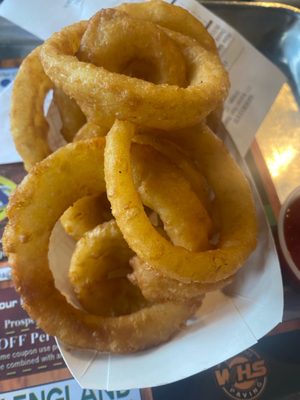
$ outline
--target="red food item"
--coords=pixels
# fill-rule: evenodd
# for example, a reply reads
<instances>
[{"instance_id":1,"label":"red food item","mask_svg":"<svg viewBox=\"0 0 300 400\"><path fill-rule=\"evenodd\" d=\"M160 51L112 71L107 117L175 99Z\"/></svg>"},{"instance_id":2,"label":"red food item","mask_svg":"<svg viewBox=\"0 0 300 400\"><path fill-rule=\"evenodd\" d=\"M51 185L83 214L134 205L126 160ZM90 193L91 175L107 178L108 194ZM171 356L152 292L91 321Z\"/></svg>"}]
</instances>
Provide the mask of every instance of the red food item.
<instances>
[{"instance_id":1,"label":"red food item","mask_svg":"<svg viewBox=\"0 0 300 400\"><path fill-rule=\"evenodd\" d=\"M285 214L284 221L284 234L286 245L295 264L300 271L300 197L292 202L287 209Z\"/></svg>"}]
</instances>

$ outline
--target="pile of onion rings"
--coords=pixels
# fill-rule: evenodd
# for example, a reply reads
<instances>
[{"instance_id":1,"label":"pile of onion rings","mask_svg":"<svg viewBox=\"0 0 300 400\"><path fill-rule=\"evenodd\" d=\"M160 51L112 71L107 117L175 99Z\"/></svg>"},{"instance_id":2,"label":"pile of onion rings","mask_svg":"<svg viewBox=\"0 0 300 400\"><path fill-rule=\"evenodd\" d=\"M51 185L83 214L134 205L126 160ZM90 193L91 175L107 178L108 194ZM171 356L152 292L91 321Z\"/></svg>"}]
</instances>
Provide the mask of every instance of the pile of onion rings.
<instances>
[{"instance_id":1,"label":"pile of onion rings","mask_svg":"<svg viewBox=\"0 0 300 400\"><path fill-rule=\"evenodd\" d=\"M11 118L12 134L17 148L29 173L11 198L8 209L9 222L5 230L3 243L13 269L14 282L23 300L24 307L41 328L70 346L120 353L139 351L169 340L200 307L204 294L228 285L255 247L257 232L255 211L249 183L223 144L208 126L217 126L229 86L228 76L220 60L215 43L201 23L186 10L159 0L153 0L145 3L123 4L114 9L101 10L90 19L67 27L52 36L25 59L16 78L13 92ZM56 223L60 223L76 243L69 268L69 280L79 304L74 304L56 288L48 259L50 235ZM67 144L54 151L47 140L48 125L44 111L44 99L51 89L61 120L61 134ZM20 106L25 95L29 104L26 108Z\"/></svg>"}]
</instances>

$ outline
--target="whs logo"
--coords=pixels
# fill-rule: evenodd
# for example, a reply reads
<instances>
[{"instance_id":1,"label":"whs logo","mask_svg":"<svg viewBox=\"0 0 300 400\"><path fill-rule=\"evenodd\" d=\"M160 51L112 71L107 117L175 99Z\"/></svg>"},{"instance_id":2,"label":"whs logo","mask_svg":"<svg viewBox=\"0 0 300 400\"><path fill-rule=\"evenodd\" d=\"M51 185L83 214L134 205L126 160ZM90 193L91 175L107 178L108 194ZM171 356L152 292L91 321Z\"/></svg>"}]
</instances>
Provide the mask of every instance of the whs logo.
<instances>
[{"instance_id":1,"label":"whs logo","mask_svg":"<svg viewBox=\"0 0 300 400\"><path fill-rule=\"evenodd\" d=\"M216 367L214 372L216 381L219 387L231 398L237 400L243 399L252 400L259 398L265 387L267 380L267 369L264 361L254 350L250 349L241 354L226 361L220 364Z\"/></svg>"}]
</instances>

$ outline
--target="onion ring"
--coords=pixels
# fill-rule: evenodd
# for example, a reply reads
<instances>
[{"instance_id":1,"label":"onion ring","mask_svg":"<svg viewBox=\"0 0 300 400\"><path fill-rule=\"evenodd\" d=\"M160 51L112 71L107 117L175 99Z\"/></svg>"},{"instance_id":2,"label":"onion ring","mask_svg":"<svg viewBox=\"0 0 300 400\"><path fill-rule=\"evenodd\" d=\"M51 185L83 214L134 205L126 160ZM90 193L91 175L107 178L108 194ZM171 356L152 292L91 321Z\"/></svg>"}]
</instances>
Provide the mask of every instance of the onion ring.
<instances>
[{"instance_id":1,"label":"onion ring","mask_svg":"<svg viewBox=\"0 0 300 400\"><path fill-rule=\"evenodd\" d=\"M164 229L175 246L181 246L190 250L206 249L210 247L209 243L209 239L212 232L212 222L206 210L191 188L188 182L177 167L166 159L158 152L151 147L143 145L133 145L131 150L133 181L142 203L156 212L162 221Z\"/></svg>"},{"instance_id":2,"label":"onion ring","mask_svg":"<svg viewBox=\"0 0 300 400\"><path fill-rule=\"evenodd\" d=\"M150 74L149 81L158 84L165 84L181 86L185 86L186 76L186 70L185 61L183 56L174 42L151 22L130 18L127 14L114 9L106 9L95 14L90 20L82 38L79 50L77 54L78 58L82 61L92 63L109 71L124 74L124 69L131 75L129 65L133 67L136 60L150 66L147 70Z\"/></svg>"},{"instance_id":3,"label":"onion ring","mask_svg":"<svg viewBox=\"0 0 300 400\"><path fill-rule=\"evenodd\" d=\"M87 232L94 228L99 224L110 220L112 217L110 210L110 204L107 199L104 193L101 196L95 195L84 197L76 201L71 207L67 209L61 217L60 221L63 227L68 234L76 240L78 240Z\"/></svg>"},{"instance_id":4,"label":"onion ring","mask_svg":"<svg viewBox=\"0 0 300 400\"><path fill-rule=\"evenodd\" d=\"M158 303L130 315L118 317L102 317L89 314L73 307L56 288L48 263L48 254L49 238L55 223L63 212L80 197L103 192L105 188L103 172L103 154L104 140L100 138L70 144L60 149L35 166L13 195L8 210L9 221L3 237L3 244L13 270L13 277L16 288L22 297L24 308L42 329L55 336L68 345L82 348L118 352L132 352L155 345L169 339L195 311L199 305L192 304ZM52 195L48 197L49 185Z\"/></svg>"},{"instance_id":5,"label":"onion ring","mask_svg":"<svg viewBox=\"0 0 300 400\"><path fill-rule=\"evenodd\" d=\"M81 39L85 30L85 25L76 24L66 28L54 35L44 43L41 52L41 60L45 70L56 86L61 87L66 94L75 99L90 121L103 124L103 115L98 115L105 112L112 123L115 118L128 120L144 126L167 130L182 127L191 126L203 119L223 101L228 92L228 77L217 54L208 51L201 47L195 40L176 32L157 27L155 28L161 30L161 34L167 34L181 50L185 57L189 72L189 87L183 88L173 85L158 85L138 79L111 72L101 67L81 62L74 56L80 45Z\"/></svg>"},{"instance_id":6,"label":"onion ring","mask_svg":"<svg viewBox=\"0 0 300 400\"><path fill-rule=\"evenodd\" d=\"M47 139L47 134L49 126L44 115L44 100L48 92L53 88L53 84L45 73L39 57L41 46L39 46L28 55L22 63L15 79L12 93L11 120L11 132L17 150L24 161L25 170L28 170L36 163L48 156L51 152ZM26 99L26 106L24 106L24 99Z\"/></svg>"},{"instance_id":7,"label":"onion ring","mask_svg":"<svg viewBox=\"0 0 300 400\"><path fill-rule=\"evenodd\" d=\"M200 252L189 251L181 247L174 246L158 234L147 219L136 191L130 171L130 150L131 140L137 130L131 122L117 120L107 136L105 151L104 165L107 195L112 207L112 212L125 239L138 256L155 268L159 269L169 277L187 282L195 281L205 283L214 282L225 279L233 274L239 269L256 245L256 234L257 230L254 204L248 182L221 142L215 137L207 127L203 128L199 137L203 143L202 151L197 149L204 160L202 163L204 174L209 174L209 182L219 202L222 225L219 245L217 249Z\"/></svg>"},{"instance_id":8,"label":"onion ring","mask_svg":"<svg viewBox=\"0 0 300 400\"><path fill-rule=\"evenodd\" d=\"M140 288L144 297L151 302L172 301L181 301L185 302L192 299L200 299L208 292L220 289L228 285L232 282L233 278L231 277L212 283L199 283L195 282L187 283L174 279L168 277L146 263L141 261L138 257L134 256L129 262L133 269L133 273L129 274L129 279Z\"/></svg>"},{"instance_id":9,"label":"onion ring","mask_svg":"<svg viewBox=\"0 0 300 400\"><path fill-rule=\"evenodd\" d=\"M72 258L69 271L69 278L78 300L85 310L92 314L104 316L116 316L133 313L146 306L147 302L143 297L139 288L131 283L127 278L127 274L130 273L129 259L133 256L133 252L128 246L116 224L115 220L111 220L86 233L77 243Z\"/></svg>"},{"instance_id":10,"label":"onion ring","mask_svg":"<svg viewBox=\"0 0 300 400\"><path fill-rule=\"evenodd\" d=\"M159 133L155 135L153 131L146 134L141 133L135 136L133 140L136 143L149 145L158 151L177 166L183 174L186 179L191 183L191 187L198 197L205 208L209 211L211 208L210 189L207 181L197 166L180 147L170 140L164 138Z\"/></svg>"}]
</instances>

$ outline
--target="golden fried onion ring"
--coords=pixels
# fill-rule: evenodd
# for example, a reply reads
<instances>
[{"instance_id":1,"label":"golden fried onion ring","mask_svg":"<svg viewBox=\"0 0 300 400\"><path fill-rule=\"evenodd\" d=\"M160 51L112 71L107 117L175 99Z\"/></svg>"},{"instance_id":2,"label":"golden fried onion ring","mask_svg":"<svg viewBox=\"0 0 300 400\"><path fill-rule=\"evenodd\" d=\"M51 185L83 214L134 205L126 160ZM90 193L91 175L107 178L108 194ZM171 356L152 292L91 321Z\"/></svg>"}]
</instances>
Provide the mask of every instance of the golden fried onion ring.
<instances>
[{"instance_id":1,"label":"golden fried onion ring","mask_svg":"<svg viewBox=\"0 0 300 400\"><path fill-rule=\"evenodd\" d=\"M209 211L211 208L210 189L208 183L199 168L187 154L177 145L172 141L164 138L159 133L155 135L153 131L146 134L139 134L133 138L134 142L139 144L150 145L178 167L182 173L184 177L188 180L191 185L191 187L200 200L204 207Z\"/></svg>"},{"instance_id":2,"label":"golden fried onion ring","mask_svg":"<svg viewBox=\"0 0 300 400\"><path fill-rule=\"evenodd\" d=\"M147 263L143 262L136 256L129 260L134 272L129 275L131 282L138 286L142 292L143 296L148 300L153 302L170 301L174 300L186 302L187 300L200 298L208 292L220 289L230 284L233 278L231 277L212 283L200 283L194 282L188 283L167 277L159 271Z\"/></svg>"},{"instance_id":3,"label":"golden fried onion ring","mask_svg":"<svg viewBox=\"0 0 300 400\"><path fill-rule=\"evenodd\" d=\"M255 210L248 182L224 146L206 126L199 135L199 142L202 141L202 147L197 149L203 160L202 164L203 172L207 178L215 194L220 209L221 227L220 237L218 248L213 250L193 252L172 244L159 235L150 223L145 213L141 202L134 185L130 168L130 154L131 140L137 132L135 126L130 122L117 120L107 136L105 151L104 164L107 195L112 207L112 212L128 244L141 260L145 261L169 277L187 282L193 281L205 283L214 282L225 279L233 274L239 269L256 245L256 221Z\"/></svg>"},{"instance_id":4,"label":"golden fried onion ring","mask_svg":"<svg viewBox=\"0 0 300 400\"><path fill-rule=\"evenodd\" d=\"M23 300L23 306L32 318L36 320L38 325L50 334L56 336L65 343L71 346L102 351L125 352L135 351L155 345L169 339L195 311L195 304L158 303L130 315L118 317L102 317L89 314L72 306L60 292L56 289L48 261L48 250L50 234L56 222L64 211L80 197L103 192L105 188L103 172L103 156L104 140L100 138L70 144L60 149L33 168L18 188L11 199L8 210L9 222L4 233L3 244L12 266L15 285ZM51 187L52 196L49 196L49 187Z\"/></svg>"},{"instance_id":5,"label":"golden fried onion ring","mask_svg":"<svg viewBox=\"0 0 300 400\"><path fill-rule=\"evenodd\" d=\"M12 94L11 119L11 132L17 150L24 161L25 170L29 170L35 163L40 161L46 157L51 153L47 139L47 134L49 126L44 115L44 99L49 90L53 88L53 84L45 73L39 57L41 46L31 52L22 63L15 79Z\"/></svg>"},{"instance_id":6,"label":"golden fried onion ring","mask_svg":"<svg viewBox=\"0 0 300 400\"><path fill-rule=\"evenodd\" d=\"M132 251L128 246L114 220L108 222L100 225L85 234L77 243L71 261L69 272L69 278L77 298L84 309L90 313L103 316L116 316L128 314L135 312L147 305L145 298L143 297L139 288L131 283L126 277L131 271L129 260L133 255Z\"/></svg>"},{"instance_id":7,"label":"golden fried onion ring","mask_svg":"<svg viewBox=\"0 0 300 400\"><path fill-rule=\"evenodd\" d=\"M133 144L131 151L133 180L137 191L141 199L142 203L157 213L162 221L164 229L173 243L178 246L181 246L190 250L196 250L205 248L209 248L209 239L212 232L212 222L206 210L179 169L162 156L159 152L148 146Z\"/></svg>"},{"instance_id":8,"label":"golden fried onion ring","mask_svg":"<svg viewBox=\"0 0 300 400\"><path fill-rule=\"evenodd\" d=\"M185 88L172 85L158 84L158 85L135 78L112 72L101 67L81 62L74 56L79 48L81 39L85 30L85 23L70 26L55 34L44 43L41 52L41 60L45 70L56 86L61 87L66 94L75 99L90 121L102 124L104 111L111 122L116 118L130 121L141 125L154 128L169 129L191 126L200 121L213 110L224 100L228 90L228 77L216 53L206 50L194 40L177 32L156 26L162 36L167 34L180 49L185 58L187 64L189 85ZM105 11L103 18L115 18L117 14L115 9L112 13ZM124 19L133 20L125 15ZM162 54L167 49L161 48ZM145 46L149 39L145 38Z\"/></svg>"},{"instance_id":9,"label":"golden fried onion ring","mask_svg":"<svg viewBox=\"0 0 300 400\"><path fill-rule=\"evenodd\" d=\"M99 224L109 221L112 217L110 210L110 205L104 192L101 196L95 195L84 197L78 200L64 212L60 219L61 224L67 233L76 240L78 240L87 232L93 229Z\"/></svg>"},{"instance_id":10,"label":"golden fried onion ring","mask_svg":"<svg viewBox=\"0 0 300 400\"><path fill-rule=\"evenodd\" d=\"M135 62L142 63L148 66L147 71L148 77L139 76L143 79L156 84L167 84L171 85L184 86L186 82L186 67L184 57L174 42L151 22L131 18L122 12L114 9L106 9L97 13L90 19L86 30L82 38L79 50L77 54L78 58L82 61L92 63L109 71L124 74L125 70L127 75L134 76L132 69L134 69Z\"/></svg>"}]
</instances>

